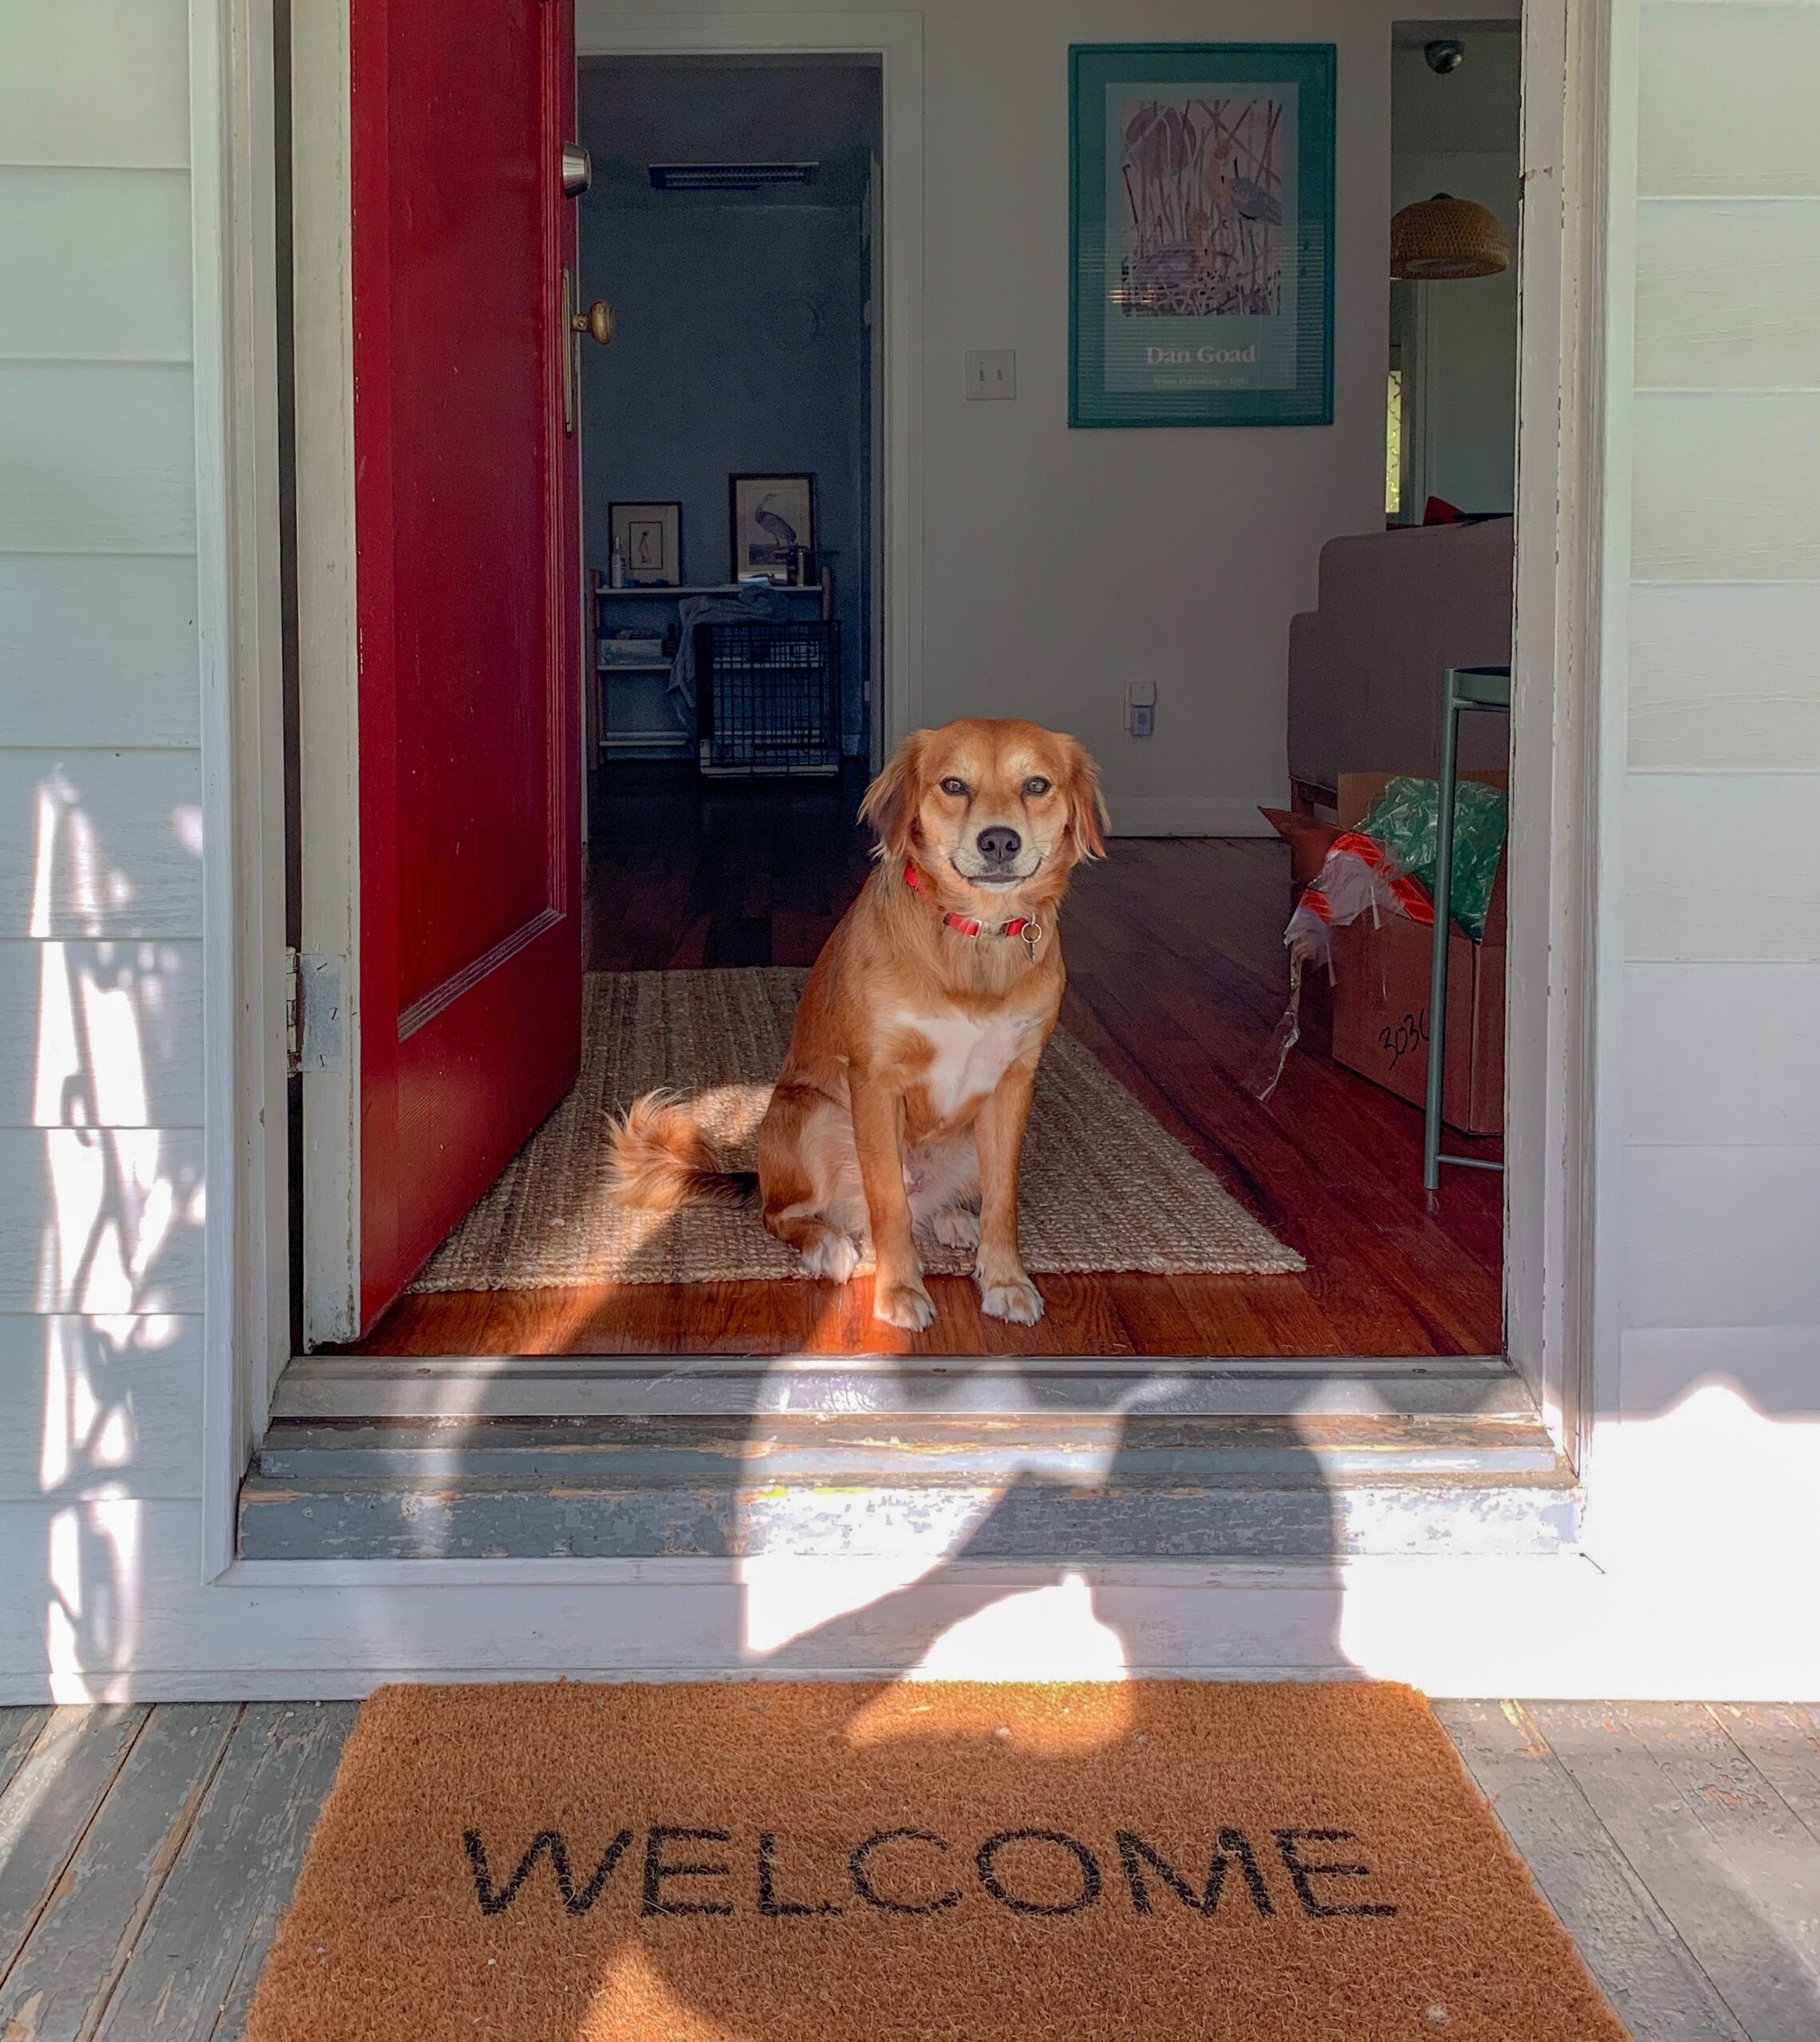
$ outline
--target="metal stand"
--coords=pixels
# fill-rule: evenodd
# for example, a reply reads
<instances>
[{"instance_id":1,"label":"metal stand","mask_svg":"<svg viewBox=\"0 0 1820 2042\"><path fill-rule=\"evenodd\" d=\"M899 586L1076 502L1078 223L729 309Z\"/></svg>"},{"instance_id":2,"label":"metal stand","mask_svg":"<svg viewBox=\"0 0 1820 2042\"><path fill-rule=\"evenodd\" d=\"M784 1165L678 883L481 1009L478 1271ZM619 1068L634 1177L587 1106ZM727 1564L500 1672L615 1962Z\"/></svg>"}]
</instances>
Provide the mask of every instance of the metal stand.
<instances>
[{"instance_id":1,"label":"metal stand","mask_svg":"<svg viewBox=\"0 0 1820 2042\"><path fill-rule=\"evenodd\" d=\"M1511 672L1508 666L1448 668L1444 678L1441 753L1438 787L1436 857L1433 893L1435 912L1432 945L1429 1015L1430 1039L1426 1090L1423 1181L1425 1191L1438 1190L1442 1164L1499 1171L1503 1163L1441 1151L1449 945L1452 925L1451 886L1457 773L1458 720L1461 711L1510 711Z\"/></svg>"}]
</instances>

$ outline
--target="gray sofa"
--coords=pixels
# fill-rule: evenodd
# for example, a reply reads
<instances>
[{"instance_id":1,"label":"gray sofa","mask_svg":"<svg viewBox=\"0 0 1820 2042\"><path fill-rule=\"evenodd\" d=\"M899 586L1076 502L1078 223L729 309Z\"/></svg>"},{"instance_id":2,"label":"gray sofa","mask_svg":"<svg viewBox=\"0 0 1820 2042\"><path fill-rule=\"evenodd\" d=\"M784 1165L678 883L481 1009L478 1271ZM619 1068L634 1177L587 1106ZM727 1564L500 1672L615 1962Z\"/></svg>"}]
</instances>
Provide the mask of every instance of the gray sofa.
<instances>
[{"instance_id":1,"label":"gray sofa","mask_svg":"<svg viewBox=\"0 0 1820 2042\"><path fill-rule=\"evenodd\" d=\"M1515 522L1507 516L1475 523L1404 527L1328 542L1320 554L1317 609L1291 620L1289 658L1288 743L1290 779L1298 808L1331 805L1335 780L1341 771L1436 771L1440 758L1441 676L1448 666L1507 664L1511 657ZM1461 766L1495 769L1507 763L1507 718L1478 713L1461 718Z\"/></svg>"}]
</instances>

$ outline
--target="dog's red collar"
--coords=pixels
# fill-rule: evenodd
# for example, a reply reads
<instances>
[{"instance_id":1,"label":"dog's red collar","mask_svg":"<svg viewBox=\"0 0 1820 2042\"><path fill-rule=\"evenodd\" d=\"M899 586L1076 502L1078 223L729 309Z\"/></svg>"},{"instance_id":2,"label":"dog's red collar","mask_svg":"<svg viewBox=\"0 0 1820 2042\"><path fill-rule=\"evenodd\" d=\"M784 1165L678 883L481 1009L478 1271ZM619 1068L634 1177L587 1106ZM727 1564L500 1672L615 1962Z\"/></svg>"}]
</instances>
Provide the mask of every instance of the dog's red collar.
<instances>
[{"instance_id":1,"label":"dog's red collar","mask_svg":"<svg viewBox=\"0 0 1820 2042\"><path fill-rule=\"evenodd\" d=\"M991 924L951 912L944 912L942 918L946 926L966 936L1022 937L1034 961L1036 947L1044 932L1034 917L1018 917L1001 924ZM904 871L904 883L913 890L923 890L914 862L907 861Z\"/></svg>"}]
</instances>

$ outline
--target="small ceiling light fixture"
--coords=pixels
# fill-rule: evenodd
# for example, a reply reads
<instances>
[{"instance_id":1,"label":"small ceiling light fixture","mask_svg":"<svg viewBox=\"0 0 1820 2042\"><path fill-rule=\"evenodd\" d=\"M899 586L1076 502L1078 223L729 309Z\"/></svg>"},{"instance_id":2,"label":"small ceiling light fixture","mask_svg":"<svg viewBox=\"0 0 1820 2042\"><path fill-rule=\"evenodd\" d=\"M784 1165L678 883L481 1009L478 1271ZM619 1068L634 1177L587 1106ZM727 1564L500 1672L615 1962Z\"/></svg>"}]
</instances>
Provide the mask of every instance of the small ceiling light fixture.
<instances>
[{"instance_id":1,"label":"small ceiling light fixture","mask_svg":"<svg viewBox=\"0 0 1820 2042\"><path fill-rule=\"evenodd\" d=\"M770 187L806 185L813 180L820 165L814 162L770 162L765 163L666 164L653 164L647 166L652 187L664 190L751 191Z\"/></svg>"},{"instance_id":2,"label":"small ceiling light fixture","mask_svg":"<svg viewBox=\"0 0 1820 2042\"><path fill-rule=\"evenodd\" d=\"M1483 205L1441 193L1400 208L1392 221L1391 274L1393 278L1412 282L1483 278L1504 270L1510 263L1510 250L1504 230L1495 215Z\"/></svg>"},{"instance_id":3,"label":"small ceiling light fixture","mask_svg":"<svg viewBox=\"0 0 1820 2042\"><path fill-rule=\"evenodd\" d=\"M1458 69L1463 62L1466 53L1463 42L1456 38L1441 38L1431 41L1424 45L1424 54L1429 68L1438 75L1448 75Z\"/></svg>"}]
</instances>

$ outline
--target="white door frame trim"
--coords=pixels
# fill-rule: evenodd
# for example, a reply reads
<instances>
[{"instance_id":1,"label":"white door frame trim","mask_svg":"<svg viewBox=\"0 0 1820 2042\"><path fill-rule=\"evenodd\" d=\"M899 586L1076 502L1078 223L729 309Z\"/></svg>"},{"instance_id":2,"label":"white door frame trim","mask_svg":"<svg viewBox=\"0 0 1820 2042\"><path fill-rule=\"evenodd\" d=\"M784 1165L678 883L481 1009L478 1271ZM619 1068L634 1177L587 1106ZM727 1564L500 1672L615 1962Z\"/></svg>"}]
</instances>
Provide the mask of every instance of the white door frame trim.
<instances>
[{"instance_id":1,"label":"white door frame trim","mask_svg":"<svg viewBox=\"0 0 1820 2042\"><path fill-rule=\"evenodd\" d=\"M1613 811L1600 798L1611 739L1602 726L1614 629L1621 633L1623 577L1606 558L1612 534L1628 503L1628 418L1607 408L1615 356L1605 283L1613 214L1612 0L1529 0L1524 9L1522 211L1509 936L1507 953L1506 1345L1567 1458L1581 1468L1592 1421L1595 1181L1599 1142L1597 1042L1611 1010L1601 992L1604 961L1620 947L1616 931L1593 925Z\"/></svg>"},{"instance_id":2,"label":"white door frame trim","mask_svg":"<svg viewBox=\"0 0 1820 2042\"><path fill-rule=\"evenodd\" d=\"M1526 108L1523 387L1559 402L1525 402L1519 420L1519 507L1531 510L1532 545L1520 549L1515 773L1523 788L1513 845L1508 1283L1511 1353L1573 1453L1591 1419L1593 1350L1601 1329L1592 1293L1593 1210L1603 1177L1596 1109L1616 948L1595 923L1610 815L1600 788L1614 768L1601 727L1611 661L1622 664L1612 551L1621 545L1629 441L1621 404L1605 405L1621 321L1606 306L1614 5L1534 0L1525 15L1525 79L1561 79L1565 121L1551 140L1544 100ZM267 0L193 0L190 17L204 844L207 1242L202 1571L205 1581L238 1575L233 1561L238 1484L289 1350L272 22ZM347 41L345 6L297 8L293 15L298 566L305 790L320 803L339 786L351 826L355 801L350 340L344 141ZM578 0L581 48L591 53L722 49L877 51L885 70L892 693L894 730L920 714L922 139L920 17L912 14L636 15L594 0ZM358 847L352 829L317 834L313 853L340 861L350 919ZM352 952L306 919L304 947L348 955L349 1001L358 1002ZM1562 189L1558 239L1534 200L1550 175ZM306 1147L312 1187L319 1197L334 1157Z\"/></svg>"},{"instance_id":3,"label":"white door frame trim","mask_svg":"<svg viewBox=\"0 0 1820 2042\"><path fill-rule=\"evenodd\" d=\"M290 37L295 526L300 786L292 790L301 819L301 952L340 962L343 1013L340 1057L301 1079L303 1160L301 1322L305 1346L352 1338L358 1328L360 1035L359 908L360 845L357 555L355 530L349 15L347 0L292 8Z\"/></svg>"},{"instance_id":4,"label":"white door frame trim","mask_svg":"<svg viewBox=\"0 0 1820 2042\"><path fill-rule=\"evenodd\" d=\"M191 7L189 47L203 930L205 1185L202 1580L218 1579L234 1561L234 1496L290 1346L284 1003L284 807L274 132L274 53L271 10L251 0L199 0Z\"/></svg>"}]
</instances>

